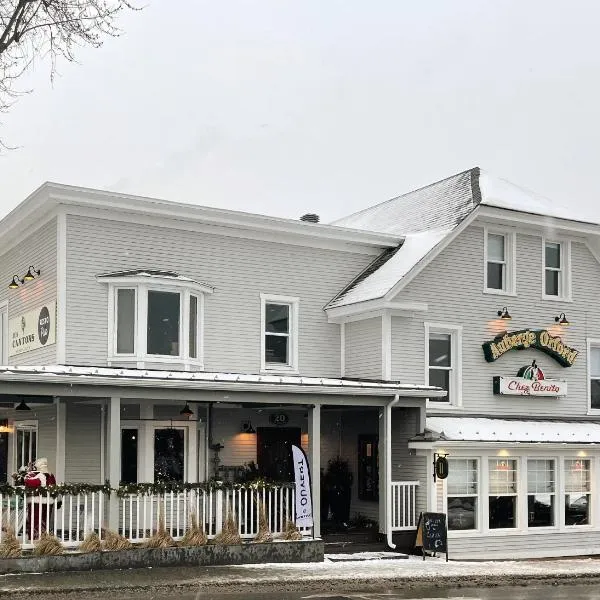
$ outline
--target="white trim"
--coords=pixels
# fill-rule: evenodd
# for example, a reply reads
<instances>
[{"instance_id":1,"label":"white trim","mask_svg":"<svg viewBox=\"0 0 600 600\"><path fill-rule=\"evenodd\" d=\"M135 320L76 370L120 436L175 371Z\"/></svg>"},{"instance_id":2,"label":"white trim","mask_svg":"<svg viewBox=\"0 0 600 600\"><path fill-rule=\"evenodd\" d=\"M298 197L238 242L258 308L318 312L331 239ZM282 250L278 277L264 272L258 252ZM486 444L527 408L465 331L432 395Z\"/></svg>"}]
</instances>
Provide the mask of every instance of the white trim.
<instances>
[{"instance_id":1,"label":"white trim","mask_svg":"<svg viewBox=\"0 0 600 600\"><path fill-rule=\"evenodd\" d=\"M392 379L392 320L390 311L385 310L382 315L381 322L382 320L382 379L388 381Z\"/></svg>"},{"instance_id":2,"label":"white trim","mask_svg":"<svg viewBox=\"0 0 600 600\"><path fill-rule=\"evenodd\" d=\"M451 391L450 397L445 405L441 401L427 402L428 410L433 410L439 408L443 409L450 407L462 408L462 388L463 384L462 371L462 343L463 329L462 325L457 325L450 323L424 322L424 379L425 385L429 385L429 338L431 332L449 334L451 337L451 350L453 354L451 362L451 379L450 383ZM452 389L456 390L452 395Z\"/></svg>"},{"instance_id":3,"label":"white trim","mask_svg":"<svg viewBox=\"0 0 600 600\"><path fill-rule=\"evenodd\" d=\"M9 343L8 334L8 300L0 302L0 364L8 364Z\"/></svg>"},{"instance_id":4,"label":"white trim","mask_svg":"<svg viewBox=\"0 0 600 600\"><path fill-rule=\"evenodd\" d=\"M513 229L484 225L483 232L484 232L483 289L484 294L512 296L516 296L516 234ZM505 266L504 283L504 289L497 289L488 287L487 280L488 252L488 236L491 235L502 235L504 238L504 261Z\"/></svg>"},{"instance_id":5,"label":"white trim","mask_svg":"<svg viewBox=\"0 0 600 600\"><path fill-rule=\"evenodd\" d=\"M411 317L418 312L426 312L429 305L425 302L410 301L406 302L395 302L380 298L359 303L330 308L325 308L328 318L328 322L333 323L346 323L364 320L375 317L380 317L384 311L390 311L393 316L406 316Z\"/></svg>"},{"instance_id":6,"label":"white trim","mask_svg":"<svg viewBox=\"0 0 600 600\"><path fill-rule=\"evenodd\" d=\"M346 369L346 335L345 337L346 329L346 323L342 322L340 325L340 377L344 377Z\"/></svg>"},{"instance_id":7,"label":"white trim","mask_svg":"<svg viewBox=\"0 0 600 600\"><path fill-rule=\"evenodd\" d=\"M67 324L67 228L66 215L63 211L59 211L57 218L57 311L56 318L57 322L56 339L56 359L58 364L66 364Z\"/></svg>"},{"instance_id":8,"label":"white trim","mask_svg":"<svg viewBox=\"0 0 600 600\"><path fill-rule=\"evenodd\" d=\"M542 284L541 296L543 300L563 302L572 302L572 275L571 252L571 240L567 239L558 239L542 236L541 252ZM551 295L547 295L545 291L546 277L545 248L547 243L559 244L560 265L559 274L559 293L557 296Z\"/></svg>"},{"instance_id":9,"label":"white trim","mask_svg":"<svg viewBox=\"0 0 600 600\"><path fill-rule=\"evenodd\" d=\"M56 446L55 469L56 482L65 482L66 472L66 427L67 407L65 402L59 397L55 397L54 400L56 408Z\"/></svg>"},{"instance_id":10,"label":"white trim","mask_svg":"<svg viewBox=\"0 0 600 600\"><path fill-rule=\"evenodd\" d=\"M261 304L260 315L260 368L261 372L272 373L297 373L299 361L298 350L299 324L299 308L300 298L288 296L260 293L259 295ZM289 355L287 364L271 363L265 363L266 309L266 304L280 304L289 306L289 316L288 349Z\"/></svg>"},{"instance_id":11,"label":"white trim","mask_svg":"<svg viewBox=\"0 0 600 600\"><path fill-rule=\"evenodd\" d=\"M586 338L586 374L587 380L586 384L587 394L587 414L592 415L600 415L600 408L591 408L591 380L592 376L591 369L591 351L592 347L600 348L600 338Z\"/></svg>"}]
</instances>

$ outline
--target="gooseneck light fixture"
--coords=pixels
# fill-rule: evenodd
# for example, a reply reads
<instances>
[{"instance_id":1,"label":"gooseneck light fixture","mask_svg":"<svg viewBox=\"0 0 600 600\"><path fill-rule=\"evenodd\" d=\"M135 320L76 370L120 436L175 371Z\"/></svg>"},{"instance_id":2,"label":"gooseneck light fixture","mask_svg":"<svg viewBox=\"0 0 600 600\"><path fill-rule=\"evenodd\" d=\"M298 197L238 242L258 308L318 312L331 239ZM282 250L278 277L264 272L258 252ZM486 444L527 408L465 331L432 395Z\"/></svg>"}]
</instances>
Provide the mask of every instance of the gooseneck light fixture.
<instances>
[{"instance_id":1,"label":"gooseneck light fixture","mask_svg":"<svg viewBox=\"0 0 600 600\"><path fill-rule=\"evenodd\" d=\"M35 277L40 275L40 269L35 269L33 265L30 265L27 273L24 275L23 280L24 282L28 281L32 281Z\"/></svg>"},{"instance_id":2,"label":"gooseneck light fixture","mask_svg":"<svg viewBox=\"0 0 600 600\"><path fill-rule=\"evenodd\" d=\"M11 281L8 286L9 289L17 289L24 281L17 275L13 275L13 277Z\"/></svg>"},{"instance_id":3,"label":"gooseneck light fixture","mask_svg":"<svg viewBox=\"0 0 600 600\"><path fill-rule=\"evenodd\" d=\"M560 313L560 315L555 317L555 322L557 323L561 326L567 326L570 324L566 317L565 313L563 312L564 313Z\"/></svg>"},{"instance_id":4,"label":"gooseneck light fixture","mask_svg":"<svg viewBox=\"0 0 600 600\"><path fill-rule=\"evenodd\" d=\"M512 318L508 311L507 307L506 306L502 308L502 310L497 311L497 315L502 319L506 320L510 320Z\"/></svg>"}]
</instances>

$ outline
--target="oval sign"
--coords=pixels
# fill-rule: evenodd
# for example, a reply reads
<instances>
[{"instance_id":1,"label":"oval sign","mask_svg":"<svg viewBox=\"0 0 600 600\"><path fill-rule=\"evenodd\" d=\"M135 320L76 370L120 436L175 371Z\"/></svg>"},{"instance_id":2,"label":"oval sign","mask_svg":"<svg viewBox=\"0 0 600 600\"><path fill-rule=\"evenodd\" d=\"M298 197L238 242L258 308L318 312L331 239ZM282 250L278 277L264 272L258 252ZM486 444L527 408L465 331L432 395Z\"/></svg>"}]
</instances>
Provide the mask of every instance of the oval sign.
<instances>
[{"instance_id":1,"label":"oval sign","mask_svg":"<svg viewBox=\"0 0 600 600\"><path fill-rule=\"evenodd\" d=\"M449 468L448 461L446 457L440 456L436 459L435 467L436 477L442 480L448 478Z\"/></svg>"},{"instance_id":2,"label":"oval sign","mask_svg":"<svg viewBox=\"0 0 600 600\"><path fill-rule=\"evenodd\" d=\"M289 422L289 418L287 414L285 413L276 413L270 415L269 420L271 424L280 426L285 425Z\"/></svg>"},{"instance_id":3,"label":"oval sign","mask_svg":"<svg viewBox=\"0 0 600 600\"><path fill-rule=\"evenodd\" d=\"M48 341L50 333L50 314L48 309L45 305L41 310L38 319L38 335L39 341L41 345L45 345Z\"/></svg>"}]
</instances>

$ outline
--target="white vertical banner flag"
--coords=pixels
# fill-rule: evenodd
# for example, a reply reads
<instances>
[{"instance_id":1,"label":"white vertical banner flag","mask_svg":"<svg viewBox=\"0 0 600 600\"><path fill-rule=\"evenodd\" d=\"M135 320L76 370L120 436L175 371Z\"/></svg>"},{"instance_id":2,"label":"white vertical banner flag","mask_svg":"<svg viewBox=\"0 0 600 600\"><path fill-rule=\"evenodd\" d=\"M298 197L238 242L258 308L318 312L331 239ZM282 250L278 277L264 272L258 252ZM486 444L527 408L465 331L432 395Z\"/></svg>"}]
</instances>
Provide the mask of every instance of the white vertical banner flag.
<instances>
[{"instance_id":1,"label":"white vertical banner flag","mask_svg":"<svg viewBox=\"0 0 600 600\"><path fill-rule=\"evenodd\" d=\"M292 453L294 466L295 482L295 498L296 520L296 526L301 527L313 527L312 493L309 466L307 458L303 450L292 444Z\"/></svg>"}]
</instances>

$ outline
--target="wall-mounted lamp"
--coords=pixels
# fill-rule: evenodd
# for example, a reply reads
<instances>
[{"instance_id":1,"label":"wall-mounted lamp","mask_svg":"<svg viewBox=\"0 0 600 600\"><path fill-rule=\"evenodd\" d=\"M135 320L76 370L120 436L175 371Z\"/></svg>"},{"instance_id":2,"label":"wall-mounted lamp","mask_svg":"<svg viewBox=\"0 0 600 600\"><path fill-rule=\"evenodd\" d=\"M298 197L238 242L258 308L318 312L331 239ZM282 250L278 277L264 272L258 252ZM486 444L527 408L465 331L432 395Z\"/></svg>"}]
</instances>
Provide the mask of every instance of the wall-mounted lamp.
<instances>
[{"instance_id":1,"label":"wall-mounted lamp","mask_svg":"<svg viewBox=\"0 0 600 600\"><path fill-rule=\"evenodd\" d=\"M21 400L21 401L15 408L16 411L31 411L31 408L26 404L24 400Z\"/></svg>"},{"instance_id":2,"label":"wall-mounted lamp","mask_svg":"<svg viewBox=\"0 0 600 600\"><path fill-rule=\"evenodd\" d=\"M8 288L11 289L17 289L24 281L17 275L13 275L12 281L9 283Z\"/></svg>"},{"instance_id":3,"label":"wall-mounted lamp","mask_svg":"<svg viewBox=\"0 0 600 600\"><path fill-rule=\"evenodd\" d=\"M507 307L506 306L502 308L502 310L497 311L497 315L502 319L506 320L510 320L512 318L508 311Z\"/></svg>"},{"instance_id":4,"label":"wall-mounted lamp","mask_svg":"<svg viewBox=\"0 0 600 600\"><path fill-rule=\"evenodd\" d=\"M186 419L190 419L194 414L190 407L187 401L184 407L180 412L180 415L186 418Z\"/></svg>"},{"instance_id":5,"label":"wall-mounted lamp","mask_svg":"<svg viewBox=\"0 0 600 600\"><path fill-rule=\"evenodd\" d=\"M565 313L564 312L557 316L555 318L555 322L562 326L567 326L570 324L566 317Z\"/></svg>"},{"instance_id":6,"label":"wall-mounted lamp","mask_svg":"<svg viewBox=\"0 0 600 600\"><path fill-rule=\"evenodd\" d=\"M241 427L241 432L243 433L254 434L257 432L256 431L253 427L251 421L247 420L249 421L243 421Z\"/></svg>"},{"instance_id":7,"label":"wall-mounted lamp","mask_svg":"<svg viewBox=\"0 0 600 600\"><path fill-rule=\"evenodd\" d=\"M30 265L27 273L24 275L23 280L24 282L31 281L36 278L35 277L40 275L40 269L35 269L33 265Z\"/></svg>"}]
</instances>

